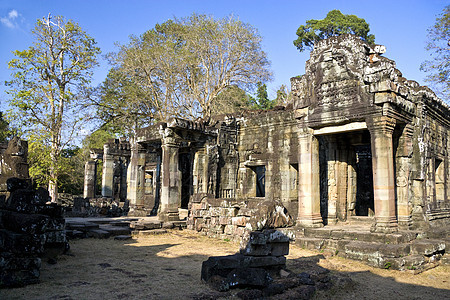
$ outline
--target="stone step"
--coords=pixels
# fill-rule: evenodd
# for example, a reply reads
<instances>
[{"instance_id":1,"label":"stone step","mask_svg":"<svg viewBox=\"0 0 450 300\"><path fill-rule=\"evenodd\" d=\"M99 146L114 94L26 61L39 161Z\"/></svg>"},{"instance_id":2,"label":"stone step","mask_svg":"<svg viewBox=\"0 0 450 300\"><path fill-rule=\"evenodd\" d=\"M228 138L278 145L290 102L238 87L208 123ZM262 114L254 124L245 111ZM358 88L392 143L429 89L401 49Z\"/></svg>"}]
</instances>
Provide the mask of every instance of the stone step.
<instances>
[{"instance_id":1,"label":"stone step","mask_svg":"<svg viewBox=\"0 0 450 300\"><path fill-rule=\"evenodd\" d=\"M323 227L325 228L304 228L304 236L312 238L322 238L326 239L343 240L358 241L379 243L396 244L405 243L415 239L418 233L410 231L407 231L389 234L379 233L374 233L367 230L349 229L345 230L340 228L338 229Z\"/></svg>"},{"instance_id":2,"label":"stone step","mask_svg":"<svg viewBox=\"0 0 450 300\"><path fill-rule=\"evenodd\" d=\"M417 239L411 242L411 254L416 254L428 256L432 256L439 253L444 253L446 249L446 242L442 240L426 239Z\"/></svg>"},{"instance_id":3,"label":"stone step","mask_svg":"<svg viewBox=\"0 0 450 300\"><path fill-rule=\"evenodd\" d=\"M102 225L101 224L100 229L108 232L112 235L110 236L125 235L129 235L131 231L129 228L125 227L116 226L106 225Z\"/></svg>"},{"instance_id":4,"label":"stone step","mask_svg":"<svg viewBox=\"0 0 450 300\"><path fill-rule=\"evenodd\" d=\"M129 227L132 221L113 221L109 223L109 225L119 227Z\"/></svg>"},{"instance_id":5,"label":"stone step","mask_svg":"<svg viewBox=\"0 0 450 300\"><path fill-rule=\"evenodd\" d=\"M160 229L162 225L163 224L159 221L145 221L139 220L141 221L134 221L130 223L130 228L134 230L143 230Z\"/></svg>"},{"instance_id":6,"label":"stone step","mask_svg":"<svg viewBox=\"0 0 450 300\"><path fill-rule=\"evenodd\" d=\"M375 223L375 219L374 217L362 216L350 216L347 221L350 225L362 225L370 227L371 225Z\"/></svg>"}]
</instances>

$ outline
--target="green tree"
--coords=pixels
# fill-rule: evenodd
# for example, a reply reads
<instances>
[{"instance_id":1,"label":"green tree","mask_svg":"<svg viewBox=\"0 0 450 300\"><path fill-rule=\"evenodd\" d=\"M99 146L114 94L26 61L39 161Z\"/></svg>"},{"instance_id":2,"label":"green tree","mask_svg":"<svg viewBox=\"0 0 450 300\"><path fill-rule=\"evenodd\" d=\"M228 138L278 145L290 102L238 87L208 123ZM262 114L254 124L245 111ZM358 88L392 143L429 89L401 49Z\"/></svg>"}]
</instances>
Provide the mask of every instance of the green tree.
<instances>
[{"instance_id":1,"label":"green tree","mask_svg":"<svg viewBox=\"0 0 450 300\"><path fill-rule=\"evenodd\" d=\"M94 102L97 111L96 116L103 122L101 126L104 129L97 132L113 132L125 136L131 136L135 133L136 129L143 127L151 123L154 118L154 109L152 105L151 96L140 84L136 83L135 78L127 76L113 67L109 72L105 80L98 89L99 95L92 98ZM91 137L97 137L96 130Z\"/></svg>"},{"instance_id":2,"label":"green tree","mask_svg":"<svg viewBox=\"0 0 450 300\"><path fill-rule=\"evenodd\" d=\"M354 34L370 44L373 44L375 40L375 36L369 33L370 30L369 25L365 20L354 15L344 15L338 10L331 10L323 20L316 20L312 19L306 21L306 25L302 25L298 28L296 33L298 37L297 39L293 41L294 44L300 52L306 49L312 49L315 43L321 40L334 36L345 34Z\"/></svg>"},{"instance_id":3,"label":"green tree","mask_svg":"<svg viewBox=\"0 0 450 300\"><path fill-rule=\"evenodd\" d=\"M226 88L221 92L217 96L213 103L211 111L212 115L231 113L248 109L252 109L252 100L251 96L242 89L237 86L233 85Z\"/></svg>"},{"instance_id":4,"label":"green tree","mask_svg":"<svg viewBox=\"0 0 450 300\"><path fill-rule=\"evenodd\" d=\"M260 82L258 82L257 85L256 98L256 102L254 106L255 108L265 110L273 108L275 105L275 100L270 100L268 96L267 87L267 85Z\"/></svg>"},{"instance_id":5,"label":"green tree","mask_svg":"<svg viewBox=\"0 0 450 300\"><path fill-rule=\"evenodd\" d=\"M435 25L428 29L428 42L426 48L430 52L431 60L428 60L421 64L421 70L430 73L426 78L426 81L430 82L441 97L448 103L450 103L450 4L444 8L442 13L437 17Z\"/></svg>"},{"instance_id":6,"label":"green tree","mask_svg":"<svg viewBox=\"0 0 450 300\"><path fill-rule=\"evenodd\" d=\"M0 142L5 142L10 134L9 128L9 124L8 123L3 117L3 113L1 111L0 113Z\"/></svg>"},{"instance_id":7,"label":"green tree","mask_svg":"<svg viewBox=\"0 0 450 300\"><path fill-rule=\"evenodd\" d=\"M287 101L288 99L289 93L288 89L286 85L282 84L276 92L276 96L277 94L275 101L276 105L287 105Z\"/></svg>"},{"instance_id":8,"label":"green tree","mask_svg":"<svg viewBox=\"0 0 450 300\"><path fill-rule=\"evenodd\" d=\"M251 90L258 81L266 81L270 79L269 62L261 47L261 38L255 28L232 17L215 20L211 16L193 14L186 18L170 20L146 32L139 37L132 36L129 45L121 46L118 53L113 58L115 68L121 72L125 78L129 78L143 89L147 96L148 106L151 110L152 116L156 121L165 120L170 117L177 116L192 119L200 117L208 120L215 106L214 102L219 100L218 95L230 86L236 86L244 90Z\"/></svg>"},{"instance_id":9,"label":"green tree","mask_svg":"<svg viewBox=\"0 0 450 300\"><path fill-rule=\"evenodd\" d=\"M61 164L61 152L79 130L78 126L84 117L78 105L80 92L89 84L92 73L92 68L97 65L96 57L100 52L93 38L88 35L78 24L70 20L66 21L62 16L53 17L49 16L38 20L33 31L34 43L27 50L14 52L15 58L9 62L9 66L13 71L12 80L6 83L12 89L8 92L12 97L9 102L10 108L9 114L10 120L22 127L29 129L29 140L33 145L33 139L47 149L48 155L36 157L34 162L48 167L48 188L53 201L57 202L57 182Z\"/></svg>"}]
</instances>

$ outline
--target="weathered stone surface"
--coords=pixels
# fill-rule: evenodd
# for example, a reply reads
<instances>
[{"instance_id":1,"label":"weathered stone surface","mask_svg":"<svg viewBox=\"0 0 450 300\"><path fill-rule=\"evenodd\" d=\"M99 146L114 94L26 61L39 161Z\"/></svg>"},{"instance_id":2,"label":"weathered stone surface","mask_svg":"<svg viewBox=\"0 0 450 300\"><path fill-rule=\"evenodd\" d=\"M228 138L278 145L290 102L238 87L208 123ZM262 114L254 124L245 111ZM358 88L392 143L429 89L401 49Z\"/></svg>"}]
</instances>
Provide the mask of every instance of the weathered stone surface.
<instances>
[{"instance_id":1,"label":"weathered stone surface","mask_svg":"<svg viewBox=\"0 0 450 300\"><path fill-rule=\"evenodd\" d=\"M23 179L15 177L11 177L6 180L7 190L7 191L12 192L16 191L17 190L29 190L31 186L30 185L30 181L27 179Z\"/></svg>"},{"instance_id":2,"label":"weathered stone surface","mask_svg":"<svg viewBox=\"0 0 450 300\"><path fill-rule=\"evenodd\" d=\"M4 229L0 229L0 249L4 252L9 252L17 254L39 254L43 253L44 249L44 243L39 235L34 235L21 233L17 233Z\"/></svg>"},{"instance_id":3,"label":"weathered stone surface","mask_svg":"<svg viewBox=\"0 0 450 300\"><path fill-rule=\"evenodd\" d=\"M284 206L278 201L266 200L266 201L259 203L256 209L250 218L249 223L251 227L251 230L262 230L268 228L276 228L281 227L292 226L294 222L292 218L289 214Z\"/></svg>"},{"instance_id":4,"label":"weathered stone surface","mask_svg":"<svg viewBox=\"0 0 450 300\"><path fill-rule=\"evenodd\" d=\"M230 288L240 287L259 287L261 288L266 286L274 280L267 271L261 268L238 268L232 270L227 276L227 281L229 284Z\"/></svg>"},{"instance_id":5,"label":"weathered stone surface","mask_svg":"<svg viewBox=\"0 0 450 300\"><path fill-rule=\"evenodd\" d=\"M428 256L430 256L439 252L443 252L446 248L445 242L437 240L414 240L411 245L411 253L414 254L420 254Z\"/></svg>"}]
</instances>

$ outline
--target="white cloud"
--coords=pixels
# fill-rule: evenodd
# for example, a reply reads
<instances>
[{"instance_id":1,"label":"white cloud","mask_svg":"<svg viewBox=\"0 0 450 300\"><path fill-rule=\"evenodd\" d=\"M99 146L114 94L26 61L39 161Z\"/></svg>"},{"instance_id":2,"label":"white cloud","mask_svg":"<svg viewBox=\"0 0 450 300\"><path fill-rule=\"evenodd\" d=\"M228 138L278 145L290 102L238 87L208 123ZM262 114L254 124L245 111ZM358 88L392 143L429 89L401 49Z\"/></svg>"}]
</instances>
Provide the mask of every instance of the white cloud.
<instances>
[{"instance_id":1,"label":"white cloud","mask_svg":"<svg viewBox=\"0 0 450 300\"><path fill-rule=\"evenodd\" d=\"M18 17L19 16L18 12L14 9L8 13L8 18L12 20Z\"/></svg>"},{"instance_id":2,"label":"white cloud","mask_svg":"<svg viewBox=\"0 0 450 300\"><path fill-rule=\"evenodd\" d=\"M18 22L17 24L16 20L20 15L17 10L13 9L5 17L1 17L0 20L1 24L5 25L7 27L13 29L19 27Z\"/></svg>"}]
</instances>

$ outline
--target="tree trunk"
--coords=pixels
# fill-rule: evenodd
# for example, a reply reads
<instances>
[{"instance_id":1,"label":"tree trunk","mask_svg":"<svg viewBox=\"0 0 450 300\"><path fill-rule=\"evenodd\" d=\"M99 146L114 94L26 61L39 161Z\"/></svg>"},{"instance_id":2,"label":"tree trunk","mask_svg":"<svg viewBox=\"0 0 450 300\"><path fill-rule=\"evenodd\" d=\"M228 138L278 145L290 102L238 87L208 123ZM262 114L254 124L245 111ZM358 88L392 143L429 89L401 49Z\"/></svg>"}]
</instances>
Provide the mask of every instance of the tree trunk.
<instances>
[{"instance_id":1,"label":"tree trunk","mask_svg":"<svg viewBox=\"0 0 450 300\"><path fill-rule=\"evenodd\" d=\"M57 147L56 143L53 142L51 146L51 150L50 155L51 162L50 162L49 179L48 190L51 198L51 202L53 203L57 203L58 198L57 179L57 151Z\"/></svg>"}]
</instances>

